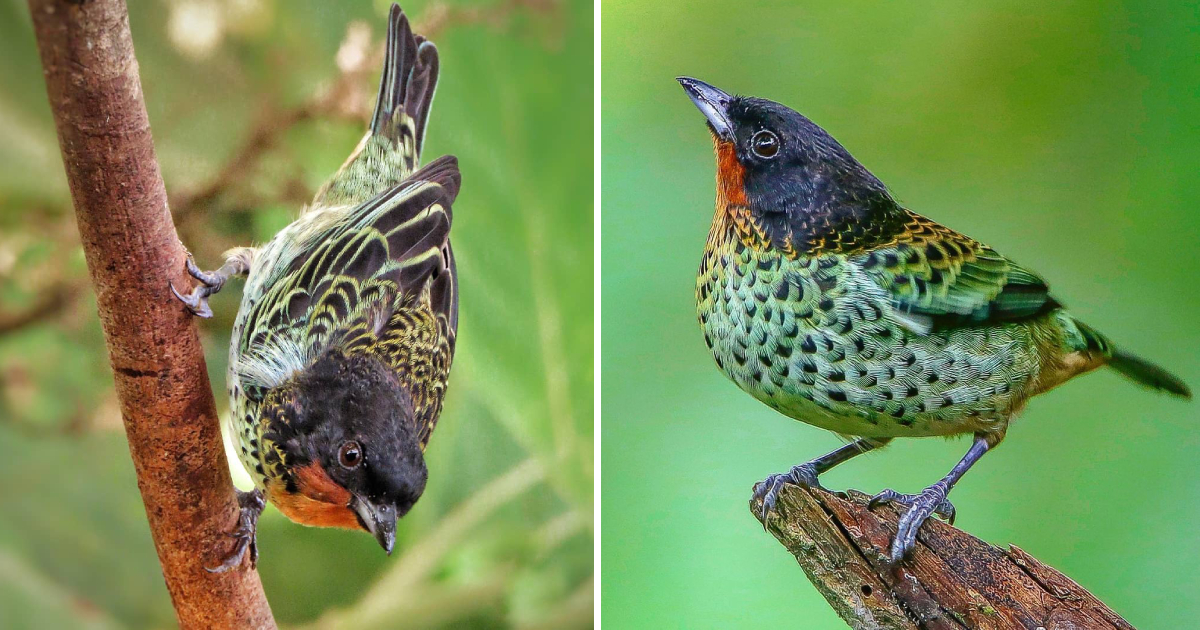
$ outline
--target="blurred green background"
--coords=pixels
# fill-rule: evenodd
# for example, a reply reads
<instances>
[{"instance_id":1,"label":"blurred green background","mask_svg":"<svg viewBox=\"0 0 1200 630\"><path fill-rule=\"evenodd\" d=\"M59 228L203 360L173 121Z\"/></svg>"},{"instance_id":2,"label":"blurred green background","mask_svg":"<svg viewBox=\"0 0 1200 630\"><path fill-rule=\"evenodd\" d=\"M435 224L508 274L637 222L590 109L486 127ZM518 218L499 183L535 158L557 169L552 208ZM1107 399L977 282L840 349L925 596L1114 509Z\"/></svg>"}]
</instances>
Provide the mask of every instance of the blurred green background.
<instances>
[{"instance_id":1,"label":"blurred green background","mask_svg":"<svg viewBox=\"0 0 1200 630\"><path fill-rule=\"evenodd\" d=\"M979 239L1047 276L1057 295L1084 320L1200 387L1200 298L1194 290L1200 231L1200 15L1194 3L950 1L913 3L602 0L602 7L602 400L603 620L614 628L844 627L788 554L747 511L751 488L756 481L836 447L837 437L780 415L741 392L719 373L702 342L694 312L694 278L713 211L714 167L709 133L673 77L686 73L732 92L771 98L796 108L830 131L909 207ZM1033 401L1000 447L972 471L953 493L961 527L996 544L1014 543L1078 580L1139 628L1192 628L1199 617L1200 406L1154 395L1104 370ZM823 478L831 488L919 490L942 476L967 449L967 441L913 440L849 463Z\"/></svg>"},{"instance_id":2,"label":"blurred green background","mask_svg":"<svg viewBox=\"0 0 1200 630\"><path fill-rule=\"evenodd\" d=\"M287 627L522 628L591 627L593 604L592 4L581 0L413 1L402 4L421 32L431 33L441 52L442 75L427 138L426 159L453 152L460 160L465 185L455 207L454 241L461 278L461 320L458 353L444 415L427 453L431 477L426 494L400 526L396 555L387 559L368 535L295 526L270 507L260 523L260 572L277 619ZM166 628L176 624L150 540L111 385L110 371L79 244L25 2L0 2L0 203L0 628ZM383 1L185 0L132 3L131 24L157 149L182 239L205 267L230 246L265 240L286 223L356 145L374 103L388 3ZM201 323L214 390L223 391L228 335L240 296L240 282L212 301L217 318Z\"/></svg>"}]
</instances>

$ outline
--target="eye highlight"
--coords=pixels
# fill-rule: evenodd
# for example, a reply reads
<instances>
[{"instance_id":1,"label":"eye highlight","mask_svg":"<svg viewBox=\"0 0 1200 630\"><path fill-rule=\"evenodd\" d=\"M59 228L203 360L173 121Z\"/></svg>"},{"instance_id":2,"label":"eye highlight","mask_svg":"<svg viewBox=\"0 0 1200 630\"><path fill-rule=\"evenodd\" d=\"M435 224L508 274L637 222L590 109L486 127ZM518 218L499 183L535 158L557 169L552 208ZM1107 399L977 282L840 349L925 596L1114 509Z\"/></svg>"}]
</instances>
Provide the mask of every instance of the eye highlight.
<instances>
[{"instance_id":1,"label":"eye highlight","mask_svg":"<svg viewBox=\"0 0 1200 630\"><path fill-rule=\"evenodd\" d=\"M362 450L358 442L352 440L344 443L340 447L338 456L340 465L347 469L353 469L358 467L361 463L363 459Z\"/></svg>"},{"instance_id":2,"label":"eye highlight","mask_svg":"<svg viewBox=\"0 0 1200 630\"><path fill-rule=\"evenodd\" d=\"M774 157L779 152L779 139L772 131L763 130L758 132L751 138L750 147L753 152L759 157L766 159Z\"/></svg>"}]
</instances>

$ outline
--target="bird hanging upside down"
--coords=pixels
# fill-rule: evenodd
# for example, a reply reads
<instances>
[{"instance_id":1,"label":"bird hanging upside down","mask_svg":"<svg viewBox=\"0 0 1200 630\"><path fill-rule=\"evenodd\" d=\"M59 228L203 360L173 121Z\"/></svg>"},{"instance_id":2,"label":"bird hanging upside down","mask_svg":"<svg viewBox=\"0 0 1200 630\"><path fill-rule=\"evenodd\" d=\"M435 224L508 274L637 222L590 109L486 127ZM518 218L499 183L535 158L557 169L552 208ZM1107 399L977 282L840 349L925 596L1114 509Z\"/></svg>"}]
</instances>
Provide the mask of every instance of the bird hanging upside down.
<instances>
[{"instance_id":1,"label":"bird hanging upside down","mask_svg":"<svg viewBox=\"0 0 1200 630\"><path fill-rule=\"evenodd\" d=\"M418 169L428 115L438 76L438 53L433 43L413 34L405 14L394 4L389 15L385 62L377 104L367 134L338 172L323 186L299 218L261 247L233 249L219 270L205 273L188 260L188 272L202 283L185 296L174 293L196 316L212 316L206 300L232 276L246 276L246 285L232 333L227 383L231 402L229 427L243 464L255 481L256 490L240 494L241 515L234 549L213 572L237 567L249 550L252 564L257 558L255 528L266 498L291 520L305 525L362 529L372 534L389 555L394 547L397 518L404 516L423 493L427 476L423 453L440 413L454 350L457 321L457 277L450 245L451 205L461 187L456 158L446 155Z\"/></svg>"},{"instance_id":2,"label":"bird hanging upside down","mask_svg":"<svg viewBox=\"0 0 1200 630\"><path fill-rule=\"evenodd\" d=\"M695 78L678 79L706 119L715 143L717 167L716 211L697 278L698 314L705 341L722 371L742 389L783 414L857 440L830 453L756 484L755 496L762 499L764 524L784 483L818 487L818 476L836 465L899 437L975 435L969 451L949 473L917 496L883 490L871 503L894 502L907 506L891 548L891 561L898 562L914 547L919 526L933 513L954 520L947 493L974 463L1003 439L1009 424L1031 397L1106 364L1140 384L1190 399L1188 386L1161 368L1114 346L1106 337L1076 319L1051 296L1046 281L987 246L899 206L882 183L821 128L792 109L765 99L732 96Z\"/></svg>"}]
</instances>

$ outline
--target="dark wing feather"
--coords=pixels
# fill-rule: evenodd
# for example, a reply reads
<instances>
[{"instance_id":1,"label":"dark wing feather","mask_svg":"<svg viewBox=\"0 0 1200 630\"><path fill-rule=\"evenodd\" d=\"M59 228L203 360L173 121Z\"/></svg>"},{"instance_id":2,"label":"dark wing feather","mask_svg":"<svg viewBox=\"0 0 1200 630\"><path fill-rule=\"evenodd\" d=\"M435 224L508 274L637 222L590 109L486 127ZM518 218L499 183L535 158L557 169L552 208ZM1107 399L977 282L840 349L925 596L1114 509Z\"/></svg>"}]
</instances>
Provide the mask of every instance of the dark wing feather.
<instances>
[{"instance_id":1,"label":"dark wing feather","mask_svg":"<svg viewBox=\"0 0 1200 630\"><path fill-rule=\"evenodd\" d=\"M439 75L439 57L434 44L413 33L407 18L397 5L393 5L389 17L384 64L377 101L366 137L339 170L316 194L312 206L355 205L371 199L402 181L415 170L419 163L431 105Z\"/></svg>"},{"instance_id":2,"label":"dark wing feather","mask_svg":"<svg viewBox=\"0 0 1200 630\"><path fill-rule=\"evenodd\" d=\"M1060 305L1050 296L1048 284L1035 273L1019 266L991 248L928 219L907 211L908 219L902 234L889 244L851 257L878 285L890 293L898 313L911 316L914 329L930 329L1021 320L1048 312Z\"/></svg>"},{"instance_id":3,"label":"dark wing feather","mask_svg":"<svg viewBox=\"0 0 1200 630\"><path fill-rule=\"evenodd\" d=\"M393 4L389 16L384 69L381 78L377 102L370 125L373 134L384 136L396 141L401 147L405 144L403 136L411 132L416 155L420 155L429 112L439 73L439 61L436 45L414 34L407 17L397 4ZM397 112L412 121L411 129L396 117Z\"/></svg>"},{"instance_id":4,"label":"dark wing feather","mask_svg":"<svg viewBox=\"0 0 1200 630\"><path fill-rule=\"evenodd\" d=\"M298 253L250 311L243 329L242 349L248 354L257 354L252 349L270 346L273 339L292 337L299 330L304 351L334 343L353 328L361 328L380 309L390 312L427 291L434 314L447 322L447 333L453 341L457 320L457 283L449 241L452 216L451 207L461 185L456 159L447 155L427 165L396 186L353 209L347 216L326 227L324 232L305 240L313 244L306 250Z\"/></svg>"}]
</instances>

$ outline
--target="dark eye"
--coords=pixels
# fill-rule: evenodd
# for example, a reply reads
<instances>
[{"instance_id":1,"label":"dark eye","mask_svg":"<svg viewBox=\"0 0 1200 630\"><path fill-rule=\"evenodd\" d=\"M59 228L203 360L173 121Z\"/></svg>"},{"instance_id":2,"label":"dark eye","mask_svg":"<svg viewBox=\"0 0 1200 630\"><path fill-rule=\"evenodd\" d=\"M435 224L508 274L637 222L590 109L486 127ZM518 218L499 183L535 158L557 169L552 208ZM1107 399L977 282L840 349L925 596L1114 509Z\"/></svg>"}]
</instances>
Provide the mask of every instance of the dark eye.
<instances>
[{"instance_id":1,"label":"dark eye","mask_svg":"<svg viewBox=\"0 0 1200 630\"><path fill-rule=\"evenodd\" d=\"M773 132L764 130L756 133L751 140L751 149L757 156L768 159L773 157L779 152L779 139Z\"/></svg>"},{"instance_id":2,"label":"dark eye","mask_svg":"<svg viewBox=\"0 0 1200 630\"><path fill-rule=\"evenodd\" d=\"M344 468L353 469L360 465L363 459L361 447L356 441L349 441L342 444L339 450L339 462Z\"/></svg>"}]
</instances>

